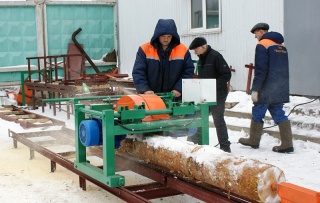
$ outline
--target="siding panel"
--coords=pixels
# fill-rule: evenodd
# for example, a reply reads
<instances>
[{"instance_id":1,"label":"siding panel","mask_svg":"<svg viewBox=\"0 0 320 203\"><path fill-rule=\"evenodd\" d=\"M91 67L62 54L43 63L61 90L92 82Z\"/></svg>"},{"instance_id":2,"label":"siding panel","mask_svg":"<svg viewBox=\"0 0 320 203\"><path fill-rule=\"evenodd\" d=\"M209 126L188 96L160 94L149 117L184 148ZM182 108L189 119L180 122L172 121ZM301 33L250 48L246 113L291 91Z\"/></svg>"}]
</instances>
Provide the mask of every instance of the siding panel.
<instances>
[{"instance_id":1,"label":"siding panel","mask_svg":"<svg viewBox=\"0 0 320 203\"><path fill-rule=\"evenodd\" d=\"M319 48L320 40L319 36L320 30L320 26L319 22L320 16L319 10L320 8L320 0L311 0L305 1L293 0L291 1L285 1L285 5L284 26L286 35L285 36L285 42L288 49L290 65L290 92L293 94L315 96L320 96L319 82L320 74L319 66L320 64L320 53Z\"/></svg>"},{"instance_id":2,"label":"siding panel","mask_svg":"<svg viewBox=\"0 0 320 203\"><path fill-rule=\"evenodd\" d=\"M158 1L138 0L134 1L124 0L118 0L119 20L119 28L120 72L131 74L137 50L141 44L151 39L154 29L156 23L159 18L173 18L177 25L182 42L188 46L195 37L199 36L203 36L207 38L209 44L223 55L227 61L236 71L232 77L231 84L234 90L245 90L246 88L248 69L244 68L244 64L253 63L255 46L258 42L250 32L253 25L263 21L269 23L271 30L277 31L283 34L283 0L272 0L268 1L256 0L222 0L222 30L218 33L191 34L188 30L188 1L184 0L169 1L171 0ZM192 53L193 60L198 58Z\"/></svg>"},{"instance_id":3,"label":"siding panel","mask_svg":"<svg viewBox=\"0 0 320 203\"><path fill-rule=\"evenodd\" d=\"M84 49L90 58L94 60L102 59L103 55L110 52L114 49L114 43L115 39L114 32L114 15L113 6L105 5L47 5L46 11L47 21L48 51L48 55L55 55L66 54L67 52L68 43L73 43L71 38L74 31L82 27L82 31L76 36L79 43L84 45Z\"/></svg>"}]
</instances>

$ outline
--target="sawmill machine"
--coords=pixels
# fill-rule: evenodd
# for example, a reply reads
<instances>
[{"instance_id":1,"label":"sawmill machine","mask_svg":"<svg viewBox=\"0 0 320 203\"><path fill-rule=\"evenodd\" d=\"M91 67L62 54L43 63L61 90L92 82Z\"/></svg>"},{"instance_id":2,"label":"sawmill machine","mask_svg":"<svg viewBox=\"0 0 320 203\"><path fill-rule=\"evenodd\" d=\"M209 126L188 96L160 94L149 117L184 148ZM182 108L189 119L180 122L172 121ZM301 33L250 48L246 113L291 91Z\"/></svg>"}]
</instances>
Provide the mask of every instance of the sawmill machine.
<instances>
[{"instance_id":1,"label":"sawmill machine","mask_svg":"<svg viewBox=\"0 0 320 203\"><path fill-rule=\"evenodd\" d=\"M171 92L167 93L151 94L125 95L118 95L87 97L73 98L45 99L41 102L58 102L67 101L74 102L76 159L74 163L75 168L110 187L117 187L125 185L125 177L115 174L115 149L119 147L121 140L128 136L136 135L138 137L157 135L166 136L179 133L185 136L198 133L198 143L204 145L209 145L209 105L216 105L216 97L215 90L216 84L215 79L183 79L183 92L182 101L178 102L174 102L174 96ZM87 157L87 147L99 146L102 147L103 168L97 167L89 163ZM91 104L87 106L80 101L90 100ZM94 105L91 101L102 100Z\"/></svg>"},{"instance_id":2,"label":"sawmill machine","mask_svg":"<svg viewBox=\"0 0 320 203\"><path fill-rule=\"evenodd\" d=\"M72 98L45 99L41 102L59 102L68 101L74 103L75 121L75 136L76 158L74 162L74 168L109 187L121 187L125 185L125 177L117 174L115 168L116 150L119 146L121 141L127 137L133 137L154 136L156 135L165 136L169 134L165 132L185 132L185 136L198 132L198 143L201 145L209 145L209 105L216 105L215 80L209 79L185 79L183 82L183 96L181 102L175 102L173 93L167 93L128 95L115 95ZM320 193L315 191L286 182L281 182L280 184L270 183L272 191L276 191L281 199L281 203L306 202L318 203L320 199ZM93 165L88 161L87 153L88 148L96 146L102 147L102 153L103 165L100 167ZM96 101L99 100L99 103L86 105L81 101Z\"/></svg>"},{"instance_id":3,"label":"sawmill machine","mask_svg":"<svg viewBox=\"0 0 320 203\"><path fill-rule=\"evenodd\" d=\"M209 105L215 105L215 94L210 93L211 97L205 97L202 93L208 92L204 87L211 83L215 87L215 80L208 80L206 85L204 81L198 80L184 80L184 88L199 86L199 96L194 91L191 95L186 92L182 102L174 102L172 93L128 95L120 95L116 104L106 99L104 104L91 104L88 109L82 104L75 104L75 111L76 147L76 160L74 164L75 168L89 175L107 185L111 187L123 186L125 183L124 177L115 174L115 150L119 145L121 140L128 135L136 134L140 135L147 134L162 135L169 131L173 132L183 130L187 133L198 131L199 144L209 144ZM93 166L87 162L86 153L86 148L92 146L102 146L103 152L103 169ZM196 100L196 102L189 99L188 95Z\"/></svg>"}]
</instances>

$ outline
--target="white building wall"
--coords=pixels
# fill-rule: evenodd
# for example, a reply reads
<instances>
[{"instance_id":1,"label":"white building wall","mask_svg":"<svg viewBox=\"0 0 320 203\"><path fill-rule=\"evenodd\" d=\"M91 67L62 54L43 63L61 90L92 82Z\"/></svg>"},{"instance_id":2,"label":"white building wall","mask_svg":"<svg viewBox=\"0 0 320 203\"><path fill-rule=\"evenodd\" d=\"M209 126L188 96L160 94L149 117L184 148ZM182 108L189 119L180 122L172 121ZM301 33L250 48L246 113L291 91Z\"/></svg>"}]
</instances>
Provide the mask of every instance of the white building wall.
<instances>
[{"instance_id":1,"label":"white building wall","mask_svg":"<svg viewBox=\"0 0 320 203\"><path fill-rule=\"evenodd\" d=\"M133 1L127 0L118 0L119 43L119 55L120 59L119 64L120 72L131 75L136 53L140 45L150 40L153 34L156 23L161 18L171 18L175 20L181 38L181 42L189 46L194 37L201 36L205 37L210 45L221 53L229 64L237 71L233 73L231 84L234 90L246 90L248 71L244 66L245 64L254 63L254 52L257 41L250 32L251 28L258 22L267 22L270 26L270 31L277 31L283 34L283 9L283 0L271 0L267 1L261 0L221 0L222 24L221 32L213 33L190 33L188 30L188 4L189 0L163 0L159 1L153 0L137 0ZM191 50L193 60L198 58Z\"/></svg>"},{"instance_id":2,"label":"white building wall","mask_svg":"<svg viewBox=\"0 0 320 203\"><path fill-rule=\"evenodd\" d=\"M132 69L135 59L136 54L140 45L150 40L154 32L154 29L158 20L158 19L175 18L176 8L179 6L173 2L180 2L181 1L163 0L159 1L153 0L139 0L135 1L131 0L117 0L118 12L118 44L119 49L118 53L119 57L119 62L118 66L121 73L125 73L131 75Z\"/></svg>"}]
</instances>

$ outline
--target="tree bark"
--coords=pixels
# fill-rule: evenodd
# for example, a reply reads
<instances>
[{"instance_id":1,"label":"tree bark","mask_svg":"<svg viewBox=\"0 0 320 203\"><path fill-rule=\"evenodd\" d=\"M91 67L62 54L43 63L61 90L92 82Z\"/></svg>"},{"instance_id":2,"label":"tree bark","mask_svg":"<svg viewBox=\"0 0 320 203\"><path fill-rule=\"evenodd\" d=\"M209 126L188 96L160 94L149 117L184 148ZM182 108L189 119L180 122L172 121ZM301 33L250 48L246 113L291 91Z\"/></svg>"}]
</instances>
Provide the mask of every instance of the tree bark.
<instances>
[{"instance_id":1,"label":"tree bark","mask_svg":"<svg viewBox=\"0 0 320 203\"><path fill-rule=\"evenodd\" d=\"M284 182L285 178L283 171L275 166L254 160L241 157L236 157L217 148L210 146L195 145L190 142L174 139L170 137L164 137L158 136L148 138L142 142L131 139L126 139L122 141L119 150L120 153L127 153L145 161L147 163L151 163L165 168L173 172L179 173L183 176L195 179L203 182L226 190L252 200L260 202L281 202L275 190L273 192L270 184Z\"/></svg>"}]
</instances>

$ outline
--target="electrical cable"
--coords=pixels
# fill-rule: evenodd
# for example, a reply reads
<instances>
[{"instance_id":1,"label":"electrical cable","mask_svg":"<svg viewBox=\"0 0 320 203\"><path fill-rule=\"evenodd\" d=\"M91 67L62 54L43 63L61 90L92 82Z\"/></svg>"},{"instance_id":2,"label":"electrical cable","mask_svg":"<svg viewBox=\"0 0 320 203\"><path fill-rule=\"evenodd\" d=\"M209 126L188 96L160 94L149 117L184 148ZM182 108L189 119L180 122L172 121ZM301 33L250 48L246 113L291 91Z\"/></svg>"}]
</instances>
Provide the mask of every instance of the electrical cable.
<instances>
[{"instance_id":1,"label":"electrical cable","mask_svg":"<svg viewBox=\"0 0 320 203\"><path fill-rule=\"evenodd\" d=\"M287 116L288 118L290 115L297 106L300 106L306 104L311 103L317 100L318 98L320 101L320 96L318 96L318 97L308 102L298 104L293 107ZM272 126L264 127L263 129L271 128L277 126L277 124L276 124ZM214 146L215 147L216 147L221 143L219 143Z\"/></svg>"},{"instance_id":2,"label":"electrical cable","mask_svg":"<svg viewBox=\"0 0 320 203\"><path fill-rule=\"evenodd\" d=\"M317 100L318 99L320 99L320 96L308 102L298 104L293 107L287 116L288 118L290 115L297 106L300 106L306 104L311 103ZM277 126L277 124L276 124L272 126L264 127L263 129L271 128Z\"/></svg>"},{"instance_id":3,"label":"electrical cable","mask_svg":"<svg viewBox=\"0 0 320 203\"><path fill-rule=\"evenodd\" d=\"M127 130L132 131L139 131L137 132L141 131L150 130L154 130L158 129L161 130L161 128L150 128L141 129L137 130L133 129L130 129L124 126L125 125L118 124L118 125ZM296 107L306 104L311 103L317 100L318 99L320 99L320 96L308 102L298 104L293 107L287 116L288 118L290 115ZM185 127L189 125L194 121L195 117L194 115L193 118L191 121L184 125L171 125L163 127L162 128L163 129L165 129L171 127ZM265 129L277 126L277 124L276 124L272 126L265 127L262 129ZM216 147L221 143L219 143L214 146L215 147Z\"/></svg>"}]
</instances>

